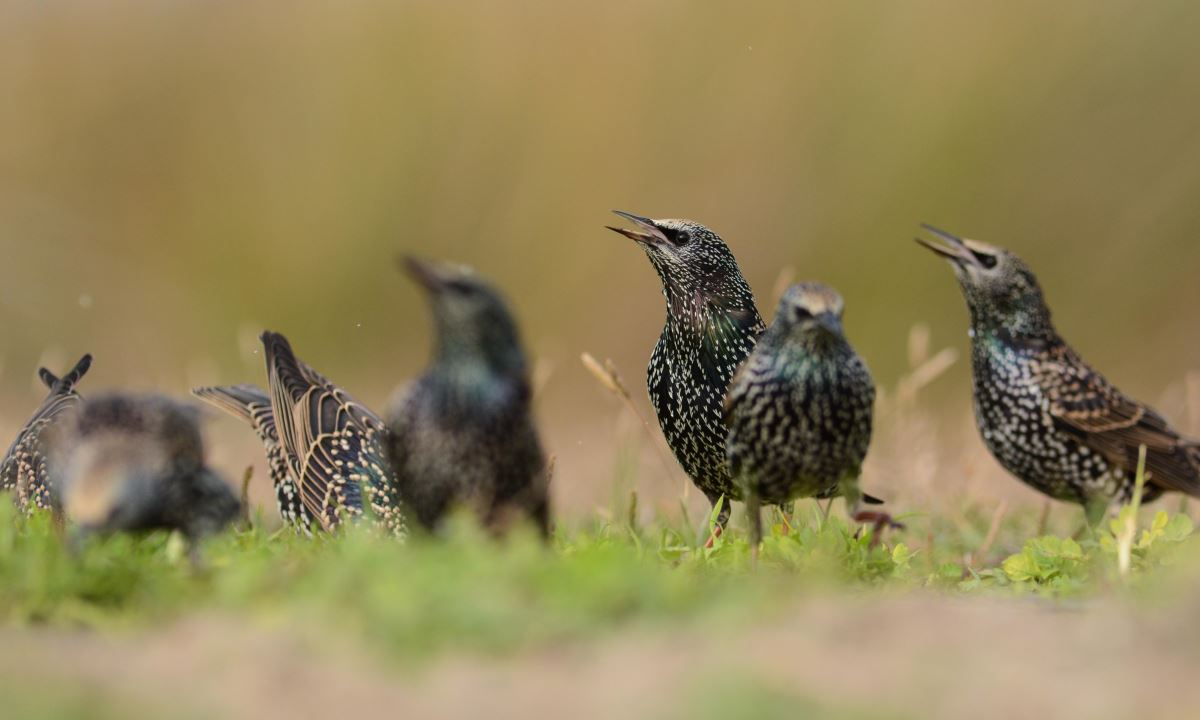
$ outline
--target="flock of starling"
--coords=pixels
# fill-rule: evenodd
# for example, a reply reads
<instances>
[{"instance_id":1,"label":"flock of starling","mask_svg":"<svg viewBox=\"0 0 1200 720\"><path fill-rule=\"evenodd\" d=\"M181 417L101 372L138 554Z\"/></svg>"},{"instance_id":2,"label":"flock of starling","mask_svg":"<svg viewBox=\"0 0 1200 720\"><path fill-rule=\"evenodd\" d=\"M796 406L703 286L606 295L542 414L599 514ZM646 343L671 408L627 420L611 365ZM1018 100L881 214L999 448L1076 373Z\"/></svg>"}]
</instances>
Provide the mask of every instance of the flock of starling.
<instances>
[{"instance_id":1,"label":"flock of starling","mask_svg":"<svg viewBox=\"0 0 1200 720\"><path fill-rule=\"evenodd\" d=\"M461 509L496 535L522 521L550 536L549 467L532 415L530 370L516 321L499 291L466 267L407 259L403 267L428 297L437 338L427 371L398 390L384 419L298 358L283 334L263 332L267 389L250 384L196 388L194 396L241 419L261 440L282 521L302 534L333 532L345 522L366 522L400 539L415 529L435 534L449 513ZM657 220L618 211L633 228L610 227L642 247L661 280L667 319L649 360L648 393L667 443L684 471L718 511L714 537L728 522L731 500L745 502L755 554L761 539L760 505L789 506L795 499L844 497L852 520L880 528L896 524L858 484L871 439L875 390L870 372L844 335L842 296L825 285L804 282L787 289L768 327L729 247L715 232L691 220ZM1131 499L1142 454L1147 500L1171 490L1200 497L1200 445L1177 434L1157 412L1125 396L1085 363L1057 334L1035 275L1020 259L1005 250L923 226L934 237L917 241L952 264L969 309L975 415L983 441L1000 464L1020 480L1051 498L1080 504L1094 523L1114 504ZM82 397L76 389L93 361L89 354L61 378L41 368L48 395L13 441L0 467L0 485L21 509L49 511L81 535L162 529L180 531L191 544L228 526L245 511L230 485L206 464L197 407L159 395L119 393Z\"/></svg>"}]
</instances>

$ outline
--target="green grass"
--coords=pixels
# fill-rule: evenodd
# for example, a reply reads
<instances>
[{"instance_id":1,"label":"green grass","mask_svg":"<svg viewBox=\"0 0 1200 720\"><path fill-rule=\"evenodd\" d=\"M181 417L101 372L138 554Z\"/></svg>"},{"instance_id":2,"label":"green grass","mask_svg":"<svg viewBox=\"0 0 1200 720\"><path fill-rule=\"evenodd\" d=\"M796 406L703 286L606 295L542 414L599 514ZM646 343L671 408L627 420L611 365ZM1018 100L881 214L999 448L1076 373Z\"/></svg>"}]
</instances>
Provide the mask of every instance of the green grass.
<instances>
[{"instance_id":1,"label":"green grass","mask_svg":"<svg viewBox=\"0 0 1200 720\"><path fill-rule=\"evenodd\" d=\"M1081 541L1051 536L1020 541L1027 518L1016 518L999 531L998 547L1013 547L969 568L963 564L964 548L976 547L989 528L986 513L966 513L966 525L958 530L931 520L909 519L909 529L875 546L835 514L826 519L814 503L801 503L788 534L775 514L757 569L752 566L744 533L735 527L709 549L700 548L692 531L664 523L639 528L626 523L599 523L584 529L561 531L549 547L529 534L494 543L460 521L440 540L414 538L403 546L363 528L309 541L284 531L268 534L257 525L207 541L200 570L190 566L178 538L160 535L95 539L75 553L68 552L47 516L20 517L3 502L0 512L0 618L10 624L110 630L141 629L200 612L224 613L297 631L316 644L351 642L402 662L418 662L453 649L495 655L562 641L583 640L620 627L728 627L785 612L804 593L833 588L856 592L929 588L948 593L1035 594L1058 598L1078 598L1141 584L1195 542L1188 517L1147 513L1131 547L1132 566L1128 576L1118 573L1116 545L1128 513Z\"/></svg>"}]
</instances>

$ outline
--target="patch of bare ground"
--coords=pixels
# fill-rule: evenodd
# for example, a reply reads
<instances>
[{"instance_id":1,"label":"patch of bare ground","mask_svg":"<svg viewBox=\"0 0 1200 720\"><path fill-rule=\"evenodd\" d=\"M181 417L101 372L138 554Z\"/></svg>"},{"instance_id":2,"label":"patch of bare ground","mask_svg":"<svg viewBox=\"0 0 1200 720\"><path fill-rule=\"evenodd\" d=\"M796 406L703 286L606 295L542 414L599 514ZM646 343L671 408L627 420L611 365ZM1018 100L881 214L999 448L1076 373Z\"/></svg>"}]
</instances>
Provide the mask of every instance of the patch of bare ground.
<instances>
[{"instance_id":1,"label":"patch of bare ground","mask_svg":"<svg viewBox=\"0 0 1200 720\"><path fill-rule=\"evenodd\" d=\"M1031 601L913 595L900 598L869 596L808 598L776 623L745 626L741 631L622 631L598 642L569 644L502 658L450 654L421 669L403 669L348 650L315 650L281 632L216 618L193 619L159 632L133 636L8 629L0 634L0 670L8 681L39 688L70 688L145 709L148 714L291 720L312 717L414 717L514 719L570 717L576 719L674 717L705 705L707 694L727 677L747 680L827 709L849 708L913 718L1142 717L1196 717L1200 710L1200 654L1191 622L1198 603L1190 602L1155 611L1117 601L1071 607Z\"/></svg>"}]
</instances>

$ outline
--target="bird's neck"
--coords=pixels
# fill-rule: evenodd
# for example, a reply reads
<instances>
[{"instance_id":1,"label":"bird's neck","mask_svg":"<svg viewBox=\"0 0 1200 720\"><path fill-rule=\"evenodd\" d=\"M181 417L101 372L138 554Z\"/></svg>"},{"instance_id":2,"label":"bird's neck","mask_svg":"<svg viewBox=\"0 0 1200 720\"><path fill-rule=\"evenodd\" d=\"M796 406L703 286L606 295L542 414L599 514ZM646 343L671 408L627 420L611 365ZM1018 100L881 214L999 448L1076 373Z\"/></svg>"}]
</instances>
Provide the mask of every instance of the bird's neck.
<instances>
[{"instance_id":1,"label":"bird's neck","mask_svg":"<svg viewBox=\"0 0 1200 720\"><path fill-rule=\"evenodd\" d=\"M692 338L717 331L759 335L762 330L762 321L748 286L740 277L728 279L719 286L712 288L668 283L664 285L663 293L666 301L667 317L664 334L681 338Z\"/></svg>"},{"instance_id":2,"label":"bird's neck","mask_svg":"<svg viewBox=\"0 0 1200 720\"><path fill-rule=\"evenodd\" d=\"M507 406L514 402L527 400L529 393L529 385L523 368L497 368L481 357L464 357L460 355L450 359L441 359L429 370L428 377L431 386L440 398L442 407L462 409L468 412L484 412L495 406Z\"/></svg>"},{"instance_id":3,"label":"bird's neck","mask_svg":"<svg viewBox=\"0 0 1200 720\"><path fill-rule=\"evenodd\" d=\"M1048 325L1032 327L1013 324L987 323L972 323L969 331L972 342L973 353L978 360L980 356L989 357L1012 353L1022 353L1026 351L1041 351L1060 342L1052 326Z\"/></svg>"}]
</instances>

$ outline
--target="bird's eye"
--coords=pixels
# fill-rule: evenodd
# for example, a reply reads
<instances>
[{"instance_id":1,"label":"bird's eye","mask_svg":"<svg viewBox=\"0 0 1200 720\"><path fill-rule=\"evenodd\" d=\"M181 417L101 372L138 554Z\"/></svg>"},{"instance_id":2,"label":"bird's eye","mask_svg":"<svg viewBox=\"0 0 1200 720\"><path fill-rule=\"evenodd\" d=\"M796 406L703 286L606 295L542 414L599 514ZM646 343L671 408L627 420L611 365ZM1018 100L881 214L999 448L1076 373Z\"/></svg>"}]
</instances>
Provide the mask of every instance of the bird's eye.
<instances>
[{"instance_id":1,"label":"bird's eye","mask_svg":"<svg viewBox=\"0 0 1200 720\"><path fill-rule=\"evenodd\" d=\"M676 234L674 241L677 246L685 246L690 242L691 238L690 233L685 230L679 230Z\"/></svg>"},{"instance_id":2,"label":"bird's eye","mask_svg":"<svg viewBox=\"0 0 1200 720\"><path fill-rule=\"evenodd\" d=\"M984 268L990 270L995 268L998 263L996 256L980 252L972 251L972 253Z\"/></svg>"},{"instance_id":3,"label":"bird's eye","mask_svg":"<svg viewBox=\"0 0 1200 720\"><path fill-rule=\"evenodd\" d=\"M813 316L807 308L797 305L793 305L791 309L792 320L795 322L802 322L811 319Z\"/></svg>"}]
</instances>

